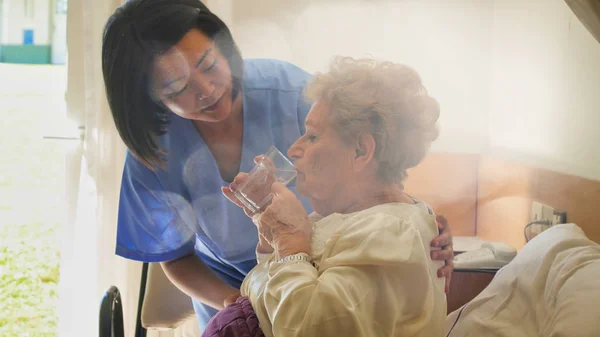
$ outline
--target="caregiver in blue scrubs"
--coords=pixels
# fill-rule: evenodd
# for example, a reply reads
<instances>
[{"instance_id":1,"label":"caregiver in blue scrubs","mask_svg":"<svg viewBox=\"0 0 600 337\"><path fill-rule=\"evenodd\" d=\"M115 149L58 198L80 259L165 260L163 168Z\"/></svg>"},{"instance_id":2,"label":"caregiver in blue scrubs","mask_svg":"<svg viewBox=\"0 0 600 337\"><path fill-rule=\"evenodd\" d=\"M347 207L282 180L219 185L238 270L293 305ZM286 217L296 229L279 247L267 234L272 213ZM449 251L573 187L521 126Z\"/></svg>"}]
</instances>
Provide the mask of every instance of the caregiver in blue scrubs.
<instances>
[{"instance_id":1,"label":"caregiver in blue scrubs","mask_svg":"<svg viewBox=\"0 0 600 337\"><path fill-rule=\"evenodd\" d=\"M253 158L267 150L273 144L285 154L290 145L304 133L304 121L310 107L303 97L303 90L310 75L298 67L282 61L259 59L243 60L227 26L198 0L131 0L115 11L106 24L102 49L102 65L107 97L117 129L128 150L125 162L120 195L116 254L126 258L148 262L160 262L167 276L175 285L192 298L202 329L217 310L223 307L227 298L235 298L243 278L256 264L255 250L258 240L257 228L240 208L227 200L221 193L221 187L229 184L239 172L247 172L253 167ZM452 270L451 236L447 224L443 222L441 235L433 241L445 249L433 253L432 258L449 262L440 272L440 276L448 276ZM307 201L304 206L311 211Z\"/></svg>"}]
</instances>

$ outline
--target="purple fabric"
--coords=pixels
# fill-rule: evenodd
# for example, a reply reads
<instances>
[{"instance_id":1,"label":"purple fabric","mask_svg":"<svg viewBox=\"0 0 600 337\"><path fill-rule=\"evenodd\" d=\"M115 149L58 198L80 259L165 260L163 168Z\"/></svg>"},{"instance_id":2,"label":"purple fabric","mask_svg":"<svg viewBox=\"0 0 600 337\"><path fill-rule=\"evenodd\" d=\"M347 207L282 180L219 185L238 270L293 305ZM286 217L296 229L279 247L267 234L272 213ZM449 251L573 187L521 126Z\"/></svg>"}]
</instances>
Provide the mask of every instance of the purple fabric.
<instances>
[{"instance_id":1,"label":"purple fabric","mask_svg":"<svg viewBox=\"0 0 600 337\"><path fill-rule=\"evenodd\" d=\"M205 330L202 334L202 337L264 337L264 334L260 328L258 319L247 297L240 297L233 303L218 312L209 322Z\"/></svg>"}]
</instances>

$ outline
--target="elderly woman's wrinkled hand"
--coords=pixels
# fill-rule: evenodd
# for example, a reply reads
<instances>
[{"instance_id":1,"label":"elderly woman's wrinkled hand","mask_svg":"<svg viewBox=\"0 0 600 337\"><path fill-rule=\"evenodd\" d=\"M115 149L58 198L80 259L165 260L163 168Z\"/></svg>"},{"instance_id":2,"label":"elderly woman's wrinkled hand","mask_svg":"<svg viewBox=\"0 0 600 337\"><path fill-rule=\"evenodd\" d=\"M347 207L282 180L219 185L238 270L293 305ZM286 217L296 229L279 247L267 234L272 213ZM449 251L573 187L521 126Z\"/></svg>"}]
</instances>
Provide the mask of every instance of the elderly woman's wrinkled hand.
<instances>
[{"instance_id":1,"label":"elderly woman's wrinkled hand","mask_svg":"<svg viewBox=\"0 0 600 337\"><path fill-rule=\"evenodd\" d=\"M310 243L312 232L312 225L308 219L308 215L302 204L295 194L284 185L280 183L273 183L272 188L273 198L272 202L260 215L259 221L257 221L260 233L270 233L269 238L270 243L277 251L280 258L298 253L306 253L310 254Z\"/></svg>"}]
</instances>

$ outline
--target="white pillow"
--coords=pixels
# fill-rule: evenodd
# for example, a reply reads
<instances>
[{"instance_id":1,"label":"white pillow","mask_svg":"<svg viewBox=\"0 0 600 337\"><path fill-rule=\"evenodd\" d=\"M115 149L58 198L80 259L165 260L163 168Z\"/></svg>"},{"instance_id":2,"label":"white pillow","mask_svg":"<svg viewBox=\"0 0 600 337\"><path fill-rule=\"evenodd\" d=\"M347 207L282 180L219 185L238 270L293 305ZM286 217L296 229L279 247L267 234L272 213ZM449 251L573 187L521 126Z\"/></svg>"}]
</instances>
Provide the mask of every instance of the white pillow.
<instances>
[{"instance_id":1,"label":"white pillow","mask_svg":"<svg viewBox=\"0 0 600 337\"><path fill-rule=\"evenodd\" d=\"M600 246L588 239L580 228L572 223L555 226L543 232L525 245L513 261L499 271L490 284L473 300L447 317L446 324L446 332L451 337L482 336L524 337L535 336L567 336L596 337L600 336L600 312L597 308L600 298Z\"/></svg>"}]
</instances>

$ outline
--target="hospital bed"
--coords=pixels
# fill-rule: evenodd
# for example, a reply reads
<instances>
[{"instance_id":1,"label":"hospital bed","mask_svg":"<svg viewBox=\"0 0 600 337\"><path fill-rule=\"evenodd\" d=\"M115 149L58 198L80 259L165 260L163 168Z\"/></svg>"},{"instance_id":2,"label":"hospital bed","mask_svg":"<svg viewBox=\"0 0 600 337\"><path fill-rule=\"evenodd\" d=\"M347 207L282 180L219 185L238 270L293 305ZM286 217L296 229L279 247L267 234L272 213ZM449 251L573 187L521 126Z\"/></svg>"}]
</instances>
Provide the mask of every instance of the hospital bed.
<instances>
[{"instance_id":1,"label":"hospital bed","mask_svg":"<svg viewBox=\"0 0 600 337\"><path fill-rule=\"evenodd\" d=\"M580 228L573 224L562 224L553 227L543 232L525 245L512 262L498 271L489 285L471 301L449 315L446 320L446 337L469 337L473 336L500 337L596 337L600 336L600 251L600 245L588 239Z\"/></svg>"}]
</instances>

